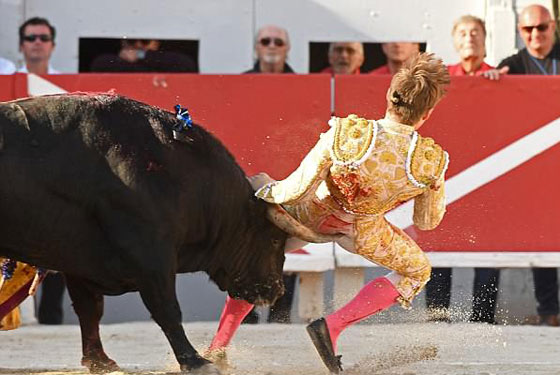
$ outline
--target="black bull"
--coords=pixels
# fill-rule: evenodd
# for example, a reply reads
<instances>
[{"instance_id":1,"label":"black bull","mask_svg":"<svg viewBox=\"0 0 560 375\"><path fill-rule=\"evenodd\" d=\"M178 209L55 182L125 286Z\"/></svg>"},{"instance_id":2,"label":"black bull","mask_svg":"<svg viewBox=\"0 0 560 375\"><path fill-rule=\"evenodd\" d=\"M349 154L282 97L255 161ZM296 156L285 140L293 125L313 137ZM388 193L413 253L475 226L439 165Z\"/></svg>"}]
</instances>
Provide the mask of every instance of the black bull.
<instances>
[{"instance_id":1,"label":"black bull","mask_svg":"<svg viewBox=\"0 0 560 375\"><path fill-rule=\"evenodd\" d=\"M184 141L174 141L172 128L179 123L173 114L129 99L111 95L56 95L0 104L0 256L9 258L64 273L73 305L80 321L83 349L82 363L94 372L112 371L119 367L104 353L99 335L99 324L103 311L103 295L117 295L138 290L145 305L168 339L183 371L203 367L213 373L214 369L190 344L181 325L181 311L176 297L175 280L177 273L205 271L218 286L233 296L257 303L270 303L283 293L282 272L286 234L266 219L267 204L254 198L252 189L245 175L232 156L219 141L197 125L185 131Z\"/></svg>"}]
</instances>

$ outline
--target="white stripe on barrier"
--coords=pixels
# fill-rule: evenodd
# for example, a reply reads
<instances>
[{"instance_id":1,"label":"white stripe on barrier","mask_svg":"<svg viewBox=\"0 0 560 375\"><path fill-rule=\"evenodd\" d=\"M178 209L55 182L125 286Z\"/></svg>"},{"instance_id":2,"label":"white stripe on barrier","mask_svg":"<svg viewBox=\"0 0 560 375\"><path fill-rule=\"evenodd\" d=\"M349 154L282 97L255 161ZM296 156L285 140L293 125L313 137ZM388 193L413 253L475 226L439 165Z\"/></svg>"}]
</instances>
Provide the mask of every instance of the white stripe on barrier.
<instances>
[{"instance_id":1,"label":"white stripe on barrier","mask_svg":"<svg viewBox=\"0 0 560 375\"><path fill-rule=\"evenodd\" d=\"M28 95L31 96L50 95L67 93L67 91L60 87L41 77L31 73L26 76L27 77Z\"/></svg>"}]
</instances>

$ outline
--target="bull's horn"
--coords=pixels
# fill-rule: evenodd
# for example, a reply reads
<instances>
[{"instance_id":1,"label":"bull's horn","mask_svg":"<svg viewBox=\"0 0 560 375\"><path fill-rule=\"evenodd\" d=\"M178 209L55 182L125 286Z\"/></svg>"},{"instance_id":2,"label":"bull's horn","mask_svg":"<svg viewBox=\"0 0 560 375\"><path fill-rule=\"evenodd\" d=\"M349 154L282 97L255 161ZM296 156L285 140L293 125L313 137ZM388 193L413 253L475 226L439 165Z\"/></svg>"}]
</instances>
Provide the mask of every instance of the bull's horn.
<instances>
[{"instance_id":1,"label":"bull's horn","mask_svg":"<svg viewBox=\"0 0 560 375\"><path fill-rule=\"evenodd\" d=\"M277 204L268 204L267 215L270 221L276 225L279 228L293 237L295 237L310 243L325 243L335 241L341 237L341 235L331 235L321 234L314 231L295 220L283 207Z\"/></svg>"},{"instance_id":2,"label":"bull's horn","mask_svg":"<svg viewBox=\"0 0 560 375\"><path fill-rule=\"evenodd\" d=\"M39 271L37 271L33 279L32 284L29 289L28 294L30 296L35 296L36 293L38 289L38 287L42 279L41 275L40 275Z\"/></svg>"}]
</instances>

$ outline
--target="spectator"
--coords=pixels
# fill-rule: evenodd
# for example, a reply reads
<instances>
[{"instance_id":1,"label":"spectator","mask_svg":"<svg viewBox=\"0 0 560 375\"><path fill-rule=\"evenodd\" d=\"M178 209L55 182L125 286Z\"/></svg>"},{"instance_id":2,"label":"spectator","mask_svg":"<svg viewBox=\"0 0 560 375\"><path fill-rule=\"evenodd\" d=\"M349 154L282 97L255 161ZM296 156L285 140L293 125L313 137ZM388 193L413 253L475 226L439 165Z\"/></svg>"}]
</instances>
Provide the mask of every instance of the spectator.
<instances>
[{"instance_id":1,"label":"spectator","mask_svg":"<svg viewBox=\"0 0 560 375\"><path fill-rule=\"evenodd\" d=\"M364 51L363 44L359 42L334 42L329 45L328 55L329 67L326 68L321 72L335 74L360 74L360 69L364 61Z\"/></svg>"},{"instance_id":2,"label":"spectator","mask_svg":"<svg viewBox=\"0 0 560 375\"><path fill-rule=\"evenodd\" d=\"M467 15L461 17L455 21L452 31L453 42L455 49L459 55L461 61L457 64L448 66L450 75L477 75L494 68L483 61L486 55L485 43L486 31L484 21L477 17Z\"/></svg>"},{"instance_id":3,"label":"spectator","mask_svg":"<svg viewBox=\"0 0 560 375\"><path fill-rule=\"evenodd\" d=\"M483 61L486 54L485 45L486 29L483 21L476 17L468 15L460 18L454 23L452 33L454 46L460 58L460 62L447 67L451 76L477 75L494 68ZM495 313L499 279L499 269L493 268L476 268L473 289L473 303L470 321L495 324ZM429 310L430 319L436 321L450 321L449 309L451 294L451 268L432 268L431 278L426 287L426 303Z\"/></svg>"},{"instance_id":4,"label":"spectator","mask_svg":"<svg viewBox=\"0 0 560 375\"><path fill-rule=\"evenodd\" d=\"M286 30L280 27L272 25L262 26L258 31L255 43L255 51L256 61L253 68L243 73L272 73L270 74L294 73L293 69L287 63L288 54L290 47L289 36ZM269 315L267 321L273 323L291 323L291 311L292 307L297 275L290 273L284 273L283 278L285 289L284 295L277 300L274 304L270 306ZM258 323L259 317L253 308L242 322L252 324Z\"/></svg>"},{"instance_id":5,"label":"spectator","mask_svg":"<svg viewBox=\"0 0 560 375\"><path fill-rule=\"evenodd\" d=\"M161 43L157 40L129 39L123 39L118 54L104 54L99 56L93 60L90 70L93 72L197 72L197 67L195 62L188 56L178 52L161 50Z\"/></svg>"},{"instance_id":6,"label":"spectator","mask_svg":"<svg viewBox=\"0 0 560 375\"><path fill-rule=\"evenodd\" d=\"M288 53L290 49L290 43L288 34L286 30L280 27L271 25L261 27L258 31L255 43L255 49L256 61L253 68L243 73L294 73L293 69L287 64Z\"/></svg>"},{"instance_id":7,"label":"spectator","mask_svg":"<svg viewBox=\"0 0 560 375\"><path fill-rule=\"evenodd\" d=\"M506 58L499 64L497 69L486 72L485 76L490 79L499 79L501 74L559 75L560 50L560 43L554 40L556 25L548 9L540 5L534 4L524 8L519 15L518 30L524 43L525 47L516 54ZM540 325L559 326L558 315L559 311L558 284L558 277L556 268L532 268L537 304L538 321Z\"/></svg>"},{"instance_id":8,"label":"spectator","mask_svg":"<svg viewBox=\"0 0 560 375\"><path fill-rule=\"evenodd\" d=\"M58 74L59 72L52 67L50 63L50 59L55 47L56 29L44 18L34 17L24 22L19 29L19 48L24 58L24 65L17 71L23 73L46 74Z\"/></svg>"},{"instance_id":9,"label":"spectator","mask_svg":"<svg viewBox=\"0 0 560 375\"><path fill-rule=\"evenodd\" d=\"M387 74L393 75L405 64L413 57L417 55L420 51L420 47L419 43L409 42L392 42L390 43L383 43L382 48L383 52L387 58L387 64L377 68L371 71L370 74L378 75Z\"/></svg>"},{"instance_id":10,"label":"spectator","mask_svg":"<svg viewBox=\"0 0 560 375\"><path fill-rule=\"evenodd\" d=\"M0 75L5 75L12 74L16 72L16 68L14 64L10 61L1 57L0 58Z\"/></svg>"},{"instance_id":11,"label":"spectator","mask_svg":"<svg viewBox=\"0 0 560 375\"><path fill-rule=\"evenodd\" d=\"M24 65L17 71L21 73L48 74L58 74L59 72L52 67L50 63L50 59L55 46L56 29L44 18L35 17L29 19L22 24L19 29L19 37L20 49L24 58ZM40 299L38 309L38 320L40 324L62 324L63 318L63 300L65 288L65 281L62 274L55 272L50 272L42 282Z\"/></svg>"}]
</instances>

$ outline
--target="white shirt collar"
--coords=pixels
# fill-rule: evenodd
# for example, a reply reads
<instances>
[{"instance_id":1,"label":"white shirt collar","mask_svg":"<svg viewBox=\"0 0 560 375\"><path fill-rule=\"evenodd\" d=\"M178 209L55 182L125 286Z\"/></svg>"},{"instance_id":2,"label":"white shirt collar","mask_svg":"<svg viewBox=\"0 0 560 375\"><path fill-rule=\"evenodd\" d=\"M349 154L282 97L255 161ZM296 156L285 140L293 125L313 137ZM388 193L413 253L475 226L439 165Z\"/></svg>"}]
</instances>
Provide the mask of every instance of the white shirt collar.
<instances>
[{"instance_id":1,"label":"white shirt collar","mask_svg":"<svg viewBox=\"0 0 560 375\"><path fill-rule=\"evenodd\" d=\"M61 74L60 72L56 70L49 64L48 69L47 75L48 74ZM22 73L29 73L26 65L23 65L22 67L17 70L17 72Z\"/></svg>"}]
</instances>

